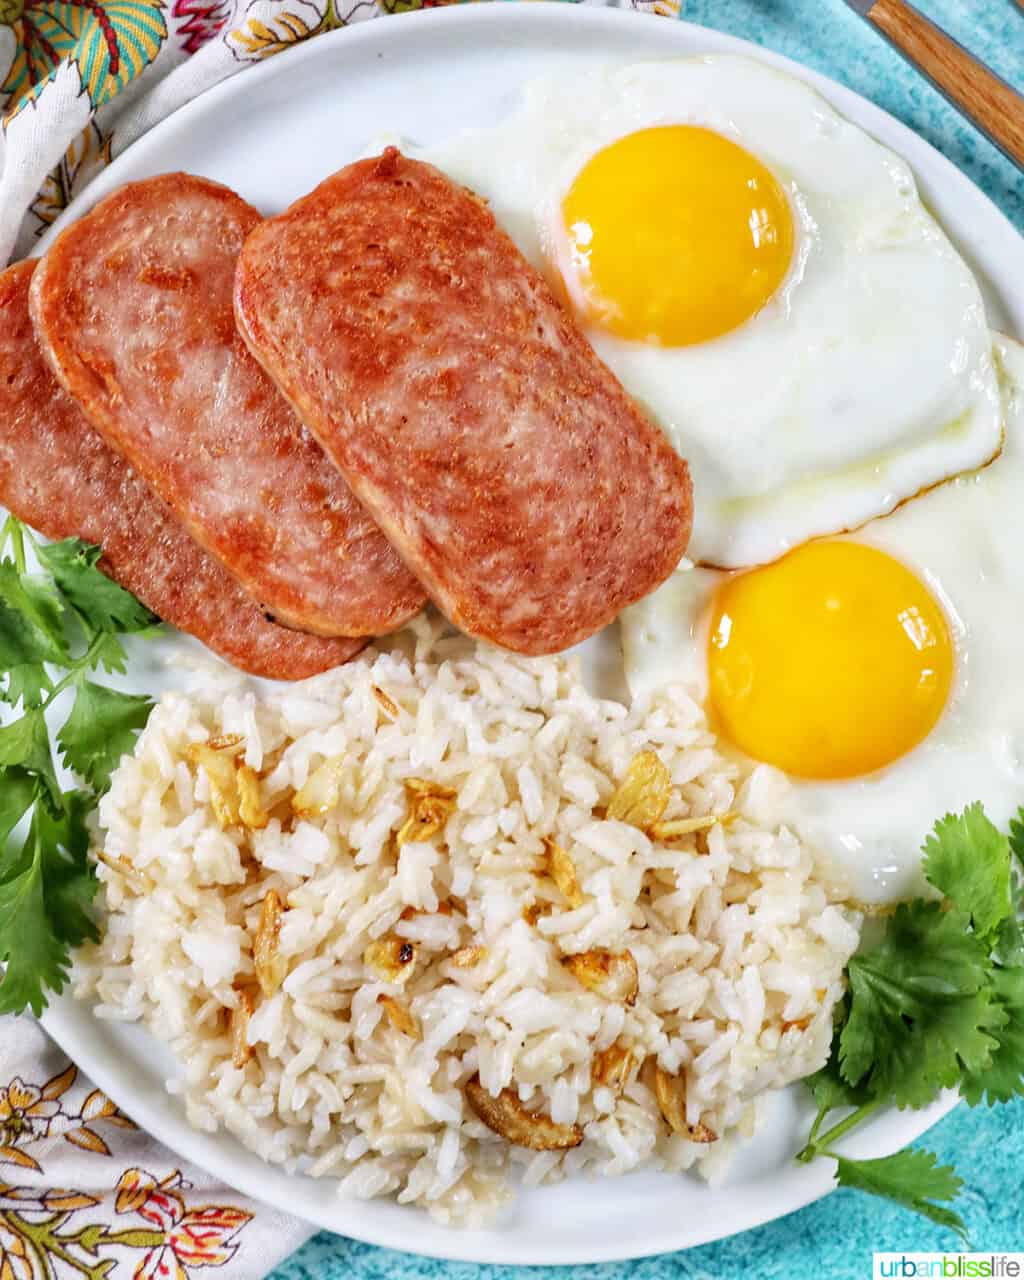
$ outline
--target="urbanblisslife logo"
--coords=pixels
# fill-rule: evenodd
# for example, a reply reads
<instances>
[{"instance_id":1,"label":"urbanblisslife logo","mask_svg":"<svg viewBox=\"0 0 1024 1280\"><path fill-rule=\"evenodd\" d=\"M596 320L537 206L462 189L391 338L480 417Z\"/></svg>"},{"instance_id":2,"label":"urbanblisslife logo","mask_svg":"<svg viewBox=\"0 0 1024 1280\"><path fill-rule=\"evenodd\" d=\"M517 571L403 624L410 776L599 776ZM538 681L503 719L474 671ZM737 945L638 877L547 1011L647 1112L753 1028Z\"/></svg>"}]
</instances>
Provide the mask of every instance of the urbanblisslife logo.
<instances>
[{"instance_id":1,"label":"urbanblisslife logo","mask_svg":"<svg viewBox=\"0 0 1024 1280\"><path fill-rule=\"evenodd\" d=\"M1024 1280L1024 1253L874 1253L873 1280L1004 1280Z\"/></svg>"}]
</instances>

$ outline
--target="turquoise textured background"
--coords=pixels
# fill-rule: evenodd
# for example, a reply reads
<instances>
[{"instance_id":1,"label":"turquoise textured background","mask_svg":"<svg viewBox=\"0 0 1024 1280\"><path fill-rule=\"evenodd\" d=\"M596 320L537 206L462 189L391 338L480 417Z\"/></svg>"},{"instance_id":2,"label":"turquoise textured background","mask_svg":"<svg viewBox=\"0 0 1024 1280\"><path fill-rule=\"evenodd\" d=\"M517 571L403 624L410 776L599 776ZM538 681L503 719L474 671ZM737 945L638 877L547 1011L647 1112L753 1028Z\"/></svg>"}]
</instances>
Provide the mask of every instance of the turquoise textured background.
<instances>
[{"instance_id":1,"label":"turquoise textured background","mask_svg":"<svg viewBox=\"0 0 1024 1280\"><path fill-rule=\"evenodd\" d=\"M684 0L685 19L756 41L836 79L879 104L919 132L963 170L999 205L1020 232L1024 232L1024 175L966 123L868 27L838 0ZM840 1191L818 1203L767 1226L701 1248L631 1263L562 1268L530 1268L530 1280L647 1280L856 1280L872 1276L872 1251L953 1250L957 1239L908 1213L854 1192ZM967 1183L960 1205L977 1251L1024 1251L1024 1102L973 1112L962 1105L930 1132L922 1143L956 1166ZM528 1274L525 1269L439 1262L363 1245L322 1232L272 1274L275 1280L507 1280ZM1013 0L917 0L918 5L1016 87L1024 89L1024 9Z\"/></svg>"}]
</instances>

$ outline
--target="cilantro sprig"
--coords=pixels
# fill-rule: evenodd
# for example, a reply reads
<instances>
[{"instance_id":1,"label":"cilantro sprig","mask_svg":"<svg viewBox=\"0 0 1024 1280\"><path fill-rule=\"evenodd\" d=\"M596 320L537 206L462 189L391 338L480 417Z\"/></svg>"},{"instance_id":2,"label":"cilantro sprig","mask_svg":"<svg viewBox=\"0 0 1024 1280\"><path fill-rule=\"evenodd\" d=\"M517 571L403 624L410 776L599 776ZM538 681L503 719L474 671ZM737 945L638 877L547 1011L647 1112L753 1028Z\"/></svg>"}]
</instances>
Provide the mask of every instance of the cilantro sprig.
<instances>
[{"instance_id":1,"label":"cilantro sprig","mask_svg":"<svg viewBox=\"0 0 1024 1280\"><path fill-rule=\"evenodd\" d=\"M823 1157L835 1158L837 1184L884 1196L967 1238L966 1226L952 1205L962 1186L961 1179L930 1152L911 1148L880 1159L855 1160L837 1154L834 1144L885 1105L919 1109L934 1101L942 1090L956 1087L969 1106L1006 1102L1024 1090L1024 809L1010 824L1009 836L999 831L977 803L939 820L923 846L924 876L941 897L914 900L898 905L880 937L849 960L848 992L837 1012L831 1059L808 1083L819 1109L799 1161ZM839 1110L844 1116L827 1128L828 1119Z\"/></svg>"},{"instance_id":2,"label":"cilantro sprig","mask_svg":"<svg viewBox=\"0 0 1024 1280\"><path fill-rule=\"evenodd\" d=\"M0 964L7 963L0 985L0 1013L43 1010L49 990L60 991L67 979L70 949L97 935L89 910L96 884L88 858L88 819L122 754L130 750L152 707L151 700L116 690L89 678L99 672L124 673L126 658L121 636L151 632L160 620L96 567L102 551L75 538L47 545L36 541L27 527L10 516L0 530L0 701L8 706L0 725ZM82 780L82 787L63 790L55 760L55 748L64 765ZM58 716L73 692L71 710L57 727Z\"/></svg>"}]
</instances>

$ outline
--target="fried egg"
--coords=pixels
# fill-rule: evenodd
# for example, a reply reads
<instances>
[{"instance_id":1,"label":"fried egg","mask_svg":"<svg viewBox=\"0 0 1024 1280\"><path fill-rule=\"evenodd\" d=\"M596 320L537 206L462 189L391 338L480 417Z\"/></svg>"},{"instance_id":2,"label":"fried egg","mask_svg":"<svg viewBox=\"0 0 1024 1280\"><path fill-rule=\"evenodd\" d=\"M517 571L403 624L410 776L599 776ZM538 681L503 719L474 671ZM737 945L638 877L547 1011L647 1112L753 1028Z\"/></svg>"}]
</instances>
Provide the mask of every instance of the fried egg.
<instances>
[{"instance_id":1,"label":"fried egg","mask_svg":"<svg viewBox=\"0 0 1024 1280\"><path fill-rule=\"evenodd\" d=\"M994 348L1007 428L1002 454L989 466L941 485L852 535L809 542L772 564L733 574L686 567L621 618L624 655L630 692L639 697L680 678L695 682L706 695L709 715L724 744L790 778L790 787L772 787L768 770L762 772L756 810L765 819L787 821L849 873L858 896L870 901L897 897L919 888L919 851L935 819L980 799L993 821L1004 826L1024 798L1024 682L1019 677L1024 584L1024 347L999 337Z\"/></svg>"},{"instance_id":2,"label":"fried egg","mask_svg":"<svg viewBox=\"0 0 1024 1280\"><path fill-rule=\"evenodd\" d=\"M507 121L414 153L487 198L500 224L560 291L599 354L689 461L695 488L695 522L690 554L699 563L735 568L766 562L812 537L854 528L947 477L981 465L998 451L1001 435L999 397L981 294L971 273L920 201L908 165L839 115L804 83L744 58L706 57L611 68L536 82Z\"/></svg>"}]
</instances>

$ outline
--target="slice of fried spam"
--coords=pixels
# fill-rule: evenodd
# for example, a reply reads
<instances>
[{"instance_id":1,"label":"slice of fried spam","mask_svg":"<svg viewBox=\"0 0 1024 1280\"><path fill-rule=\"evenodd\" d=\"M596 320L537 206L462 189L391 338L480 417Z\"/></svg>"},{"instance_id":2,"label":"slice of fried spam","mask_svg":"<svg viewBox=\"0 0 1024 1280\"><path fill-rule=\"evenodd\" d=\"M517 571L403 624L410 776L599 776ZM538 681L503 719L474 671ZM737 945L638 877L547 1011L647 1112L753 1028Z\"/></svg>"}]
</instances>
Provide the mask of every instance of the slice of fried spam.
<instances>
[{"instance_id":1,"label":"slice of fried spam","mask_svg":"<svg viewBox=\"0 0 1024 1280\"><path fill-rule=\"evenodd\" d=\"M39 339L58 377L108 444L122 453L190 531L276 619L299 629L327 635L361 636L393 630L423 607L424 592L246 348L235 330L231 301L235 263L245 237L260 220L256 211L227 187L187 174L168 174L122 187L58 237L33 281L31 308Z\"/></svg>"},{"instance_id":2,"label":"slice of fried spam","mask_svg":"<svg viewBox=\"0 0 1024 1280\"><path fill-rule=\"evenodd\" d=\"M467 632L514 650L538 654L561 650L598 630L669 576L686 550L693 501L687 466L628 396L480 199L433 168L388 149L383 156L354 163L281 214L255 227L242 250L236 284L236 317L249 345L441 609Z\"/></svg>"},{"instance_id":3,"label":"slice of fried spam","mask_svg":"<svg viewBox=\"0 0 1024 1280\"><path fill-rule=\"evenodd\" d=\"M0 502L18 517L50 538L80 537L103 548L100 568L166 621L192 634L234 665L256 675L285 680L304 678L345 662L363 647L364 640L311 636L271 623L222 565L201 548L126 462L92 430L75 402L61 389L41 355L29 318L28 293L36 262L18 264L0 275Z\"/></svg>"}]
</instances>

